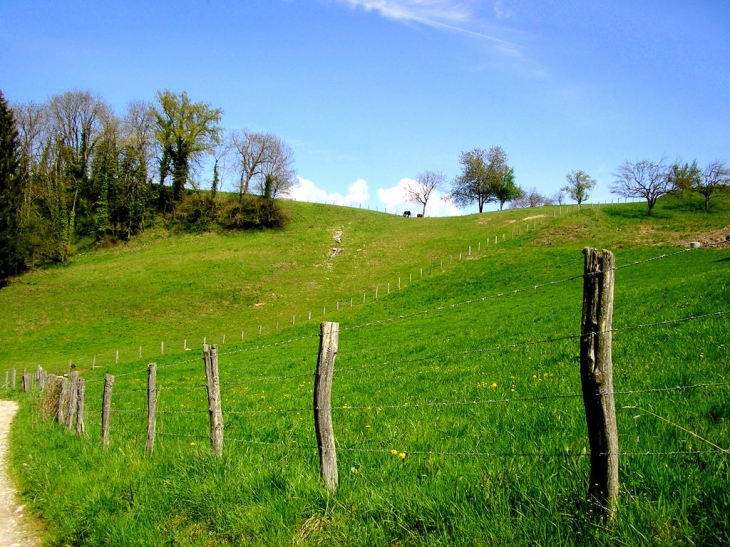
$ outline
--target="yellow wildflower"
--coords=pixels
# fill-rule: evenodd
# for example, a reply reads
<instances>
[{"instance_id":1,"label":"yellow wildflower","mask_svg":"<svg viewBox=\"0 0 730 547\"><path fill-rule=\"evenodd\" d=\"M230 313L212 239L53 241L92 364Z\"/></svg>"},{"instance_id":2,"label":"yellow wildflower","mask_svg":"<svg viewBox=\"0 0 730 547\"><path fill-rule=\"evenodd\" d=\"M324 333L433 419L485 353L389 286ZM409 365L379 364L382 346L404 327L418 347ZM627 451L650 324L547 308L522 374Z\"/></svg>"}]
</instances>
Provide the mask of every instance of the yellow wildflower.
<instances>
[{"instance_id":1,"label":"yellow wildflower","mask_svg":"<svg viewBox=\"0 0 730 547\"><path fill-rule=\"evenodd\" d=\"M401 451L398 455L400 459L404 460L406 457L406 453L402 452Z\"/></svg>"},{"instance_id":2,"label":"yellow wildflower","mask_svg":"<svg viewBox=\"0 0 730 547\"><path fill-rule=\"evenodd\" d=\"M396 455L398 454L398 451L396 450L391 450L391 454Z\"/></svg>"}]
</instances>

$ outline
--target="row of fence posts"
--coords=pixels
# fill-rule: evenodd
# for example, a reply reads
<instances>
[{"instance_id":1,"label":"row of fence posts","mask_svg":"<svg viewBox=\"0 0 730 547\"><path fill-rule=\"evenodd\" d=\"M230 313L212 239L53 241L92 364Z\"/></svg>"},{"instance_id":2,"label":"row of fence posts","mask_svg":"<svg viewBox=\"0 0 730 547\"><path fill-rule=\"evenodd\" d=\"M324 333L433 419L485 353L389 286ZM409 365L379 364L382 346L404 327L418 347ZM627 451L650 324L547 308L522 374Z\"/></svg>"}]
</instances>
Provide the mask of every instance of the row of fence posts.
<instances>
[{"instance_id":1,"label":"row of fence posts","mask_svg":"<svg viewBox=\"0 0 730 547\"><path fill-rule=\"evenodd\" d=\"M583 300L580 345L580 371L590 450L590 476L588 496L597 506L599 514L610 520L616 515L619 483L618 438L614 397L612 363L612 325L615 257L610 251L585 248ZM320 475L327 490L333 493L338 489L337 458L331 408L332 383L335 361L338 351L339 323L323 321L320 326L320 341L314 382L313 405L316 438L320 462ZM210 424L210 440L213 453L220 458L223 452L224 428L218 369L218 346L204 344L203 349ZM75 370L67 377L54 377L60 384L56 421L70 431L76 417L76 434L84 434L84 381ZM151 362L148 366L148 411L146 452L151 454L154 449L156 425L156 364ZM109 441L111 405L114 376L107 373L104 384L101 421L102 446L108 449ZM49 376L39 367L35 377L42 389L48 385ZM31 376L24 370L24 390L30 386Z\"/></svg>"},{"instance_id":2,"label":"row of fence posts","mask_svg":"<svg viewBox=\"0 0 730 547\"><path fill-rule=\"evenodd\" d=\"M119 350L115 350L114 364L118 364L120 360ZM143 352L143 347L139 345L137 360L142 360ZM165 355L165 344L164 341L160 343L160 355ZM91 369L97 368L96 361L97 355L93 355ZM376 286L374 293L375 300L378 300L379 290L379 286ZM258 325L258 332L259 337L263 334L263 325ZM187 339L183 339L183 350L188 351ZM71 374L73 363L70 359L68 366L68 374ZM472 246L468 246L467 254L468 258L472 256ZM453 265L454 257L452 253L449 257L449 266ZM386 282L387 294L391 292L390 282ZM340 306L341 300L336 301L336 311L340 311ZM13 370L12 389L15 389L15 373ZM399 291L401 288L401 277L398 277L397 285ZM245 331L241 330L241 341L245 341ZM424 276L424 269L420 268L420 279L422 280ZM366 299L367 291L364 291L362 302L366 304ZM313 316L312 311L308 311L308 320L311 321ZM8 389L10 385L8 381L6 370L6 375L5 388ZM296 324L296 316L292 315L291 325ZM494 239L495 246L499 241L499 236L495 234ZM354 299L350 297L349 307L353 308ZM528 220L526 227L526 233L530 232L530 224ZM434 264L430 264L430 270L431 276L433 276ZM226 339L225 332L222 336L222 344L225 345ZM444 259L440 260L440 268L443 272ZM487 238L484 242L488 248L491 239ZM533 219L533 229L537 228L537 220ZM478 251L481 252L482 243L478 241ZM409 282L413 282L413 274L409 273ZM506 240L507 233L502 233L502 241ZM462 261L462 254L461 250L458 255L458 260ZM511 230L511 238L514 239L515 233L514 229ZM322 315L327 315L326 310L327 309L324 305ZM277 321L275 329L279 331L279 321ZM522 230L520 226L518 235L522 235ZM206 345L206 337L203 337L203 344ZM562 210L560 214L562 217Z\"/></svg>"}]
</instances>

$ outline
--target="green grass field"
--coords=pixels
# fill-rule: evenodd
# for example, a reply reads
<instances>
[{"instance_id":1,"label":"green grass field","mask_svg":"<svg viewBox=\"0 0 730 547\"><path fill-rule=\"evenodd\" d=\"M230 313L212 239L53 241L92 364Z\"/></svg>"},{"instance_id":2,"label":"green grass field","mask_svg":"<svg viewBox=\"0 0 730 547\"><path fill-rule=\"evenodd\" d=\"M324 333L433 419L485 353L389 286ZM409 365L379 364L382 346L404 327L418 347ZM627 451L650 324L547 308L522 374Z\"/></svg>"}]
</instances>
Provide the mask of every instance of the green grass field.
<instances>
[{"instance_id":1,"label":"green grass field","mask_svg":"<svg viewBox=\"0 0 730 547\"><path fill-rule=\"evenodd\" d=\"M718 200L708 216L697 202L665 198L649 219L642 204L520 210L444 219L409 219L356 209L288 202L292 223L282 230L230 235L169 236L152 230L126 246L78 255L67 265L30 273L0 292L3 370L41 365L51 372L65 373L70 359L86 381L87 436L80 438L41 417L39 394L8 393L23 404L11 436L12 468L22 496L47 525L49 545L703 545L730 544L730 460L730 441L729 314L707 315L730 310L729 247L684 251L687 242L730 225L730 202ZM621 493L616 523L608 528L594 518L586 498L589 464L578 360L584 245L613 250L617 258L613 359L621 458ZM320 320L339 321L341 331L332 398L340 484L334 496L321 487L312 413L312 387ZM203 337L219 346L225 433L224 457L211 456L201 346ZM146 364L158 363L158 436L154 455L145 457ZM102 451L99 425L103 376L116 374L110 448ZM327 258L333 247L344 249L339 257Z\"/></svg>"}]
</instances>

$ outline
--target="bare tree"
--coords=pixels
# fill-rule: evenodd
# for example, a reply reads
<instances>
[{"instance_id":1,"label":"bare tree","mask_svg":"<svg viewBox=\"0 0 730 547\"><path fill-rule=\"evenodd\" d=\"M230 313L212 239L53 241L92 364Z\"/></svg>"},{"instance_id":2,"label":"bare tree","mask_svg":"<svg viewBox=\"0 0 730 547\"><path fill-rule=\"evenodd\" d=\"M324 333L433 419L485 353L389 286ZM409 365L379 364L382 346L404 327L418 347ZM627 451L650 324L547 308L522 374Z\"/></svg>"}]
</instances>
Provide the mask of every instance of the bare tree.
<instances>
[{"instance_id":1,"label":"bare tree","mask_svg":"<svg viewBox=\"0 0 730 547\"><path fill-rule=\"evenodd\" d=\"M510 203L510 208L520 208L537 207L549 205L552 205L554 202L553 198L545 196L539 193L534 186L532 189L525 191L517 198Z\"/></svg>"},{"instance_id":2,"label":"bare tree","mask_svg":"<svg viewBox=\"0 0 730 547\"><path fill-rule=\"evenodd\" d=\"M437 172L427 171L420 174L414 179L407 184L405 189L407 194L408 201L417 203L423 206L422 214L425 216L426 205L434 190L440 189L445 183L445 177L443 173Z\"/></svg>"},{"instance_id":3,"label":"bare tree","mask_svg":"<svg viewBox=\"0 0 730 547\"><path fill-rule=\"evenodd\" d=\"M648 215L651 216L653 208L658 198L668 193L672 188L672 184L664 158L657 162L646 160L633 162L625 161L614 174L616 178L610 187L611 192L625 198L642 198L646 200L648 207Z\"/></svg>"},{"instance_id":4,"label":"bare tree","mask_svg":"<svg viewBox=\"0 0 730 547\"><path fill-rule=\"evenodd\" d=\"M695 182L693 190L701 194L704 198L704 203L705 211L709 212L709 203L712 196L716 193L723 191L727 192L730 181L730 171L724 163L718 160L715 160L707 165Z\"/></svg>"},{"instance_id":5,"label":"bare tree","mask_svg":"<svg viewBox=\"0 0 730 547\"><path fill-rule=\"evenodd\" d=\"M253 190L257 191L264 197L274 197L286 193L294 184L295 174L293 167L293 153L290 147L280 138L270 133L259 133L246 130L235 132L231 135L231 147L237 158L238 168L240 172L239 181L239 198Z\"/></svg>"}]
</instances>

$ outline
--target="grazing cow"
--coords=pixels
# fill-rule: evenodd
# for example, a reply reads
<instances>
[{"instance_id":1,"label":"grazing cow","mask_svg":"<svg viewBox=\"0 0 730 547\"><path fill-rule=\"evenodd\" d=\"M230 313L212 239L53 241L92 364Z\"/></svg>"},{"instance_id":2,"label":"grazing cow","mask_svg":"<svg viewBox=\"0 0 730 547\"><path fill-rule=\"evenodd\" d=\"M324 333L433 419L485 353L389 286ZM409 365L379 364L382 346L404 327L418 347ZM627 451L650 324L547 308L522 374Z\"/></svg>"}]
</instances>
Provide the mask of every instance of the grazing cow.
<instances>
[{"instance_id":1,"label":"grazing cow","mask_svg":"<svg viewBox=\"0 0 730 547\"><path fill-rule=\"evenodd\" d=\"M409 217L411 216L411 212L408 210L403 212L403 217Z\"/></svg>"},{"instance_id":2,"label":"grazing cow","mask_svg":"<svg viewBox=\"0 0 730 547\"><path fill-rule=\"evenodd\" d=\"M419 214L421 213L417 214L417 218L422 218L423 216L423 214Z\"/></svg>"}]
</instances>

